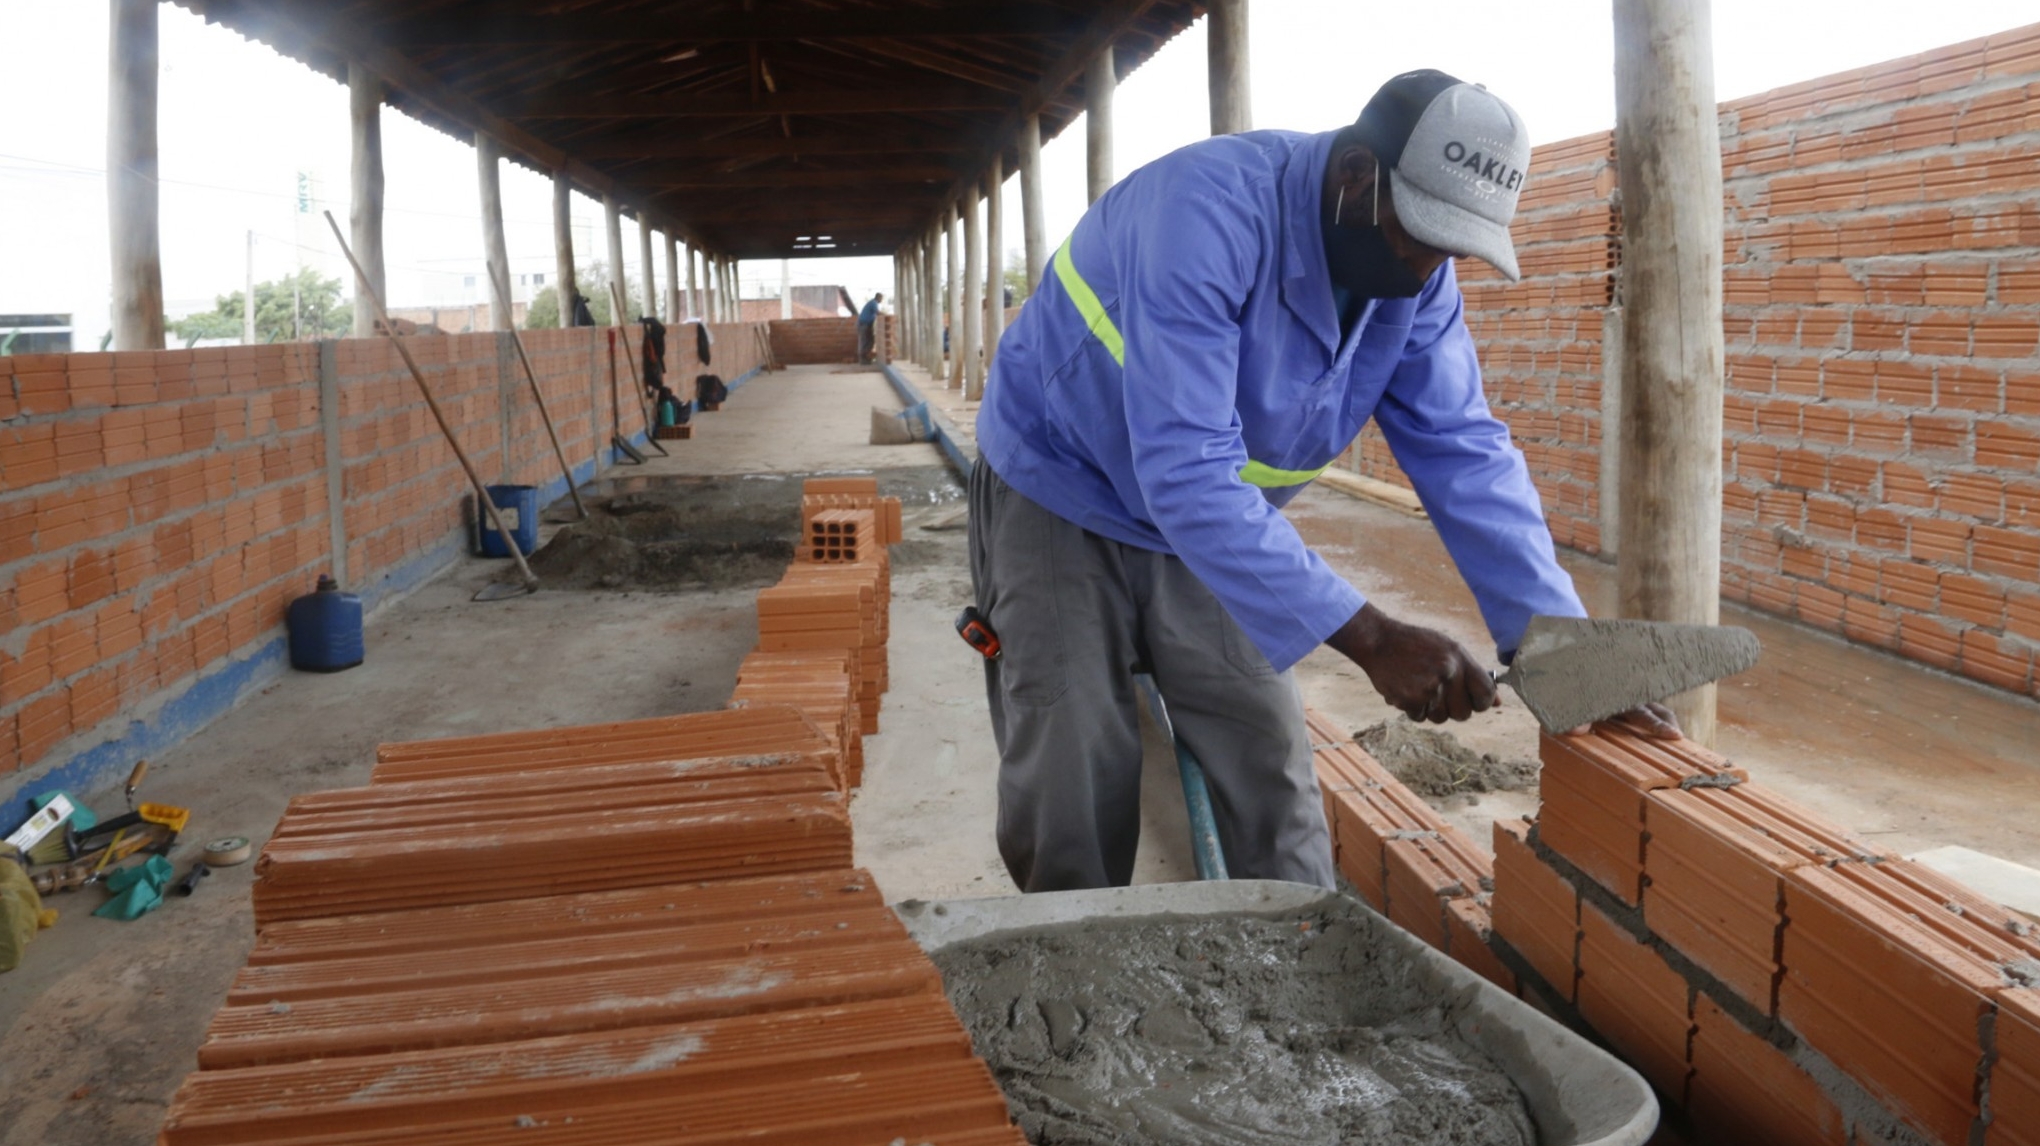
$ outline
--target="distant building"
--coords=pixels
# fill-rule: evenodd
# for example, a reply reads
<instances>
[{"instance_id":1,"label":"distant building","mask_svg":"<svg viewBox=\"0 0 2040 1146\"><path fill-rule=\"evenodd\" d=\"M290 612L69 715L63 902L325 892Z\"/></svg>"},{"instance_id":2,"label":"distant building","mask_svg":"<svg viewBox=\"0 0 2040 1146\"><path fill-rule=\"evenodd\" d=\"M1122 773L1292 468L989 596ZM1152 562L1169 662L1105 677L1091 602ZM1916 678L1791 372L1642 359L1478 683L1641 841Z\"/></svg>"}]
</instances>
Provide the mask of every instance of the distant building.
<instances>
[{"instance_id":1,"label":"distant building","mask_svg":"<svg viewBox=\"0 0 2040 1146\"><path fill-rule=\"evenodd\" d=\"M70 353L73 349L72 314L0 314L0 354Z\"/></svg>"}]
</instances>

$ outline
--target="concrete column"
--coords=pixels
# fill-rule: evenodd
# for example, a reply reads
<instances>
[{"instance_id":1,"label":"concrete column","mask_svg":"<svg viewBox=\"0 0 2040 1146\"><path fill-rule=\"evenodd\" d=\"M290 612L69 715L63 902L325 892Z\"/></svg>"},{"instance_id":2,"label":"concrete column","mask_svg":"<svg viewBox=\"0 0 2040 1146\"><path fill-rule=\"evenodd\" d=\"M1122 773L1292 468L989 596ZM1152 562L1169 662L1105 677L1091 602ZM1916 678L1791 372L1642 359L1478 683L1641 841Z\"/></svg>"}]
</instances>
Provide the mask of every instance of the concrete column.
<instances>
[{"instance_id":1,"label":"concrete column","mask_svg":"<svg viewBox=\"0 0 2040 1146\"><path fill-rule=\"evenodd\" d=\"M579 296L573 244L571 216L571 185L563 170L553 175L553 220L556 260L556 294L559 306L561 327L571 327L574 320L574 301Z\"/></svg>"},{"instance_id":2,"label":"concrete column","mask_svg":"<svg viewBox=\"0 0 2040 1146\"><path fill-rule=\"evenodd\" d=\"M698 317L702 315L697 276L697 262L700 252L690 244L686 252L686 287L687 293L685 317Z\"/></svg>"},{"instance_id":3,"label":"concrete column","mask_svg":"<svg viewBox=\"0 0 2040 1146\"><path fill-rule=\"evenodd\" d=\"M669 229L666 233L666 270L667 286L664 311L664 317L669 324L678 323L682 314L680 307L680 281L678 239Z\"/></svg>"},{"instance_id":4,"label":"concrete column","mask_svg":"<svg viewBox=\"0 0 2040 1146\"><path fill-rule=\"evenodd\" d=\"M605 193L603 197L605 216L609 267L608 282L603 289L613 289L614 297L607 300L612 310L621 302L628 303L628 285L623 263L623 247L620 212L612 194ZM625 320L625 315L613 313L612 324L622 324Z\"/></svg>"},{"instance_id":5,"label":"concrete column","mask_svg":"<svg viewBox=\"0 0 2040 1146\"><path fill-rule=\"evenodd\" d=\"M963 385L963 358L962 354L964 297L962 287L962 270L963 224L957 206L947 207L947 234L946 251L947 271L946 292L948 360L947 388L961 389Z\"/></svg>"},{"instance_id":6,"label":"concrete column","mask_svg":"<svg viewBox=\"0 0 2040 1146\"><path fill-rule=\"evenodd\" d=\"M158 0L112 0L110 40L107 146L107 190L112 291L112 350L162 350L165 344L161 269L158 164Z\"/></svg>"},{"instance_id":7,"label":"concrete column","mask_svg":"<svg viewBox=\"0 0 2040 1146\"><path fill-rule=\"evenodd\" d=\"M1251 131L1250 69L1248 47L1248 0L1209 0L1207 19L1208 74L1211 135L1217 136Z\"/></svg>"},{"instance_id":8,"label":"concrete column","mask_svg":"<svg viewBox=\"0 0 2040 1146\"><path fill-rule=\"evenodd\" d=\"M345 524L344 448L340 422L341 406L337 366L336 343L330 339L322 339L318 344L318 379L319 409L325 467L329 532L329 561L331 574L343 588L352 588L348 579L348 542Z\"/></svg>"},{"instance_id":9,"label":"concrete column","mask_svg":"<svg viewBox=\"0 0 2040 1146\"><path fill-rule=\"evenodd\" d=\"M499 151L494 141L484 134L476 133L475 140L478 169L484 249L488 265L483 269L499 286L488 291L491 330L509 330L513 328L511 277L507 262L507 249L501 204Z\"/></svg>"},{"instance_id":10,"label":"concrete column","mask_svg":"<svg viewBox=\"0 0 2040 1146\"><path fill-rule=\"evenodd\" d=\"M984 321L984 259L983 230L980 218L977 189L973 187L966 194L962 211L964 235L964 307L961 350L965 399L973 402L981 398L984 379L984 362L982 356Z\"/></svg>"},{"instance_id":11,"label":"concrete column","mask_svg":"<svg viewBox=\"0 0 2040 1146\"><path fill-rule=\"evenodd\" d=\"M1723 200L1708 0L1616 0L1614 11L1617 147L1623 213L1622 492L1618 574L1620 610L1624 617L1706 624L1718 622L1721 531L1721 454L1724 354L1722 315ZM1669 702L1688 735L1704 745L1714 742L1716 690L1710 685Z\"/></svg>"},{"instance_id":12,"label":"concrete column","mask_svg":"<svg viewBox=\"0 0 2040 1146\"><path fill-rule=\"evenodd\" d=\"M388 299L383 237L384 176L380 124L383 91L381 81L358 62L348 62L352 155L350 173L350 225L352 250L374 292ZM355 337L373 337L376 333L373 308L360 298L357 287L352 330Z\"/></svg>"},{"instance_id":13,"label":"concrete column","mask_svg":"<svg viewBox=\"0 0 2040 1146\"><path fill-rule=\"evenodd\" d=\"M642 289L642 313L656 317L658 305L652 231L652 225L647 214L640 209L638 219Z\"/></svg>"},{"instance_id":14,"label":"concrete column","mask_svg":"<svg viewBox=\"0 0 2040 1146\"><path fill-rule=\"evenodd\" d=\"M922 258L924 289L921 301L924 335L920 362L932 382L940 380L942 361L942 297L943 281L941 261L941 224L932 222L924 233L922 243Z\"/></svg>"},{"instance_id":15,"label":"concrete column","mask_svg":"<svg viewBox=\"0 0 2040 1146\"><path fill-rule=\"evenodd\" d=\"M781 263L781 303L780 316L782 320L790 320L793 316L790 274L790 260L782 258Z\"/></svg>"},{"instance_id":16,"label":"concrete column","mask_svg":"<svg viewBox=\"0 0 2040 1146\"><path fill-rule=\"evenodd\" d=\"M1021 183L1023 235L1027 272L1027 283L1030 296L1038 289L1047 265L1048 253L1040 172L1041 152L1039 115L1031 115L1026 118L1019 136L1019 163Z\"/></svg>"},{"instance_id":17,"label":"concrete column","mask_svg":"<svg viewBox=\"0 0 2040 1146\"><path fill-rule=\"evenodd\" d=\"M1085 108L1087 128L1087 156L1088 202L1094 202L1108 190L1114 181L1112 146L1112 103L1117 81L1113 47L1108 45L1088 64L1085 75Z\"/></svg>"},{"instance_id":18,"label":"concrete column","mask_svg":"<svg viewBox=\"0 0 2040 1146\"><path fill-rule=\"evenodd\" d=\"M1002 244L1002 194L1004 179L1003 158L994 154L986 177L985 234L986 269L985 288L985 321L983 371L987 377L1004 328L1004 276Z\"/></svg>"}]
</instances>

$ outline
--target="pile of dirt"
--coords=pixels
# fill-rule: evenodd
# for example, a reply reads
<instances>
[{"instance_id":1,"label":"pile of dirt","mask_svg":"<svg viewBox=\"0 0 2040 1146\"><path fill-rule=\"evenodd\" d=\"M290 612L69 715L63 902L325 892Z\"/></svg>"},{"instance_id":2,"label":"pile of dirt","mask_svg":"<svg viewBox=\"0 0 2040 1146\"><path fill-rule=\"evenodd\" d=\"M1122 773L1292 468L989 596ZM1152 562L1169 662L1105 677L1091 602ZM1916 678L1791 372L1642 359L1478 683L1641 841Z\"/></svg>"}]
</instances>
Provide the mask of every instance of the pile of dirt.
<instances>
[{"instance_id":1,"label":"pile of dirt","mask_svg":"<svg viewBox=\"0 0 2040 1146\"><path fill-rule=\"evenodd\" d=\"M798 483L744 483L737 481L697 481L588 499L589 519L562 526L529 560L534 571L549 589L631 589L730 588L769 584L780 578L791 559L800 521ZM751 484L750 490L730 488Z\"/></svg>"},{"instance_id":2,"label":"pile of dirt","mask_svg":"<svg viewBox=\"0 0 2040 1146\"><path fill-rule=\"evenodd\" d=\"M564 523L529 560L545 588L579 590L681 590L762 587L778 581L791 561L799 528L804 474L753 474L724 477L669 475L628 476L601 483L584 492L589 519ZM943 466L885 470L878 475L881 494L900 497L909 512L945 509L960 500L963 492ZM938 543L915 539L892 546L895 568L940 563L957 559ZM572 503L561 501L548 509L549 520L571 519Z\"/></svg>"},{"instance_id":3,"label":"pile of dirt","mask_svg":"<svg viewBox=\"0 0 2040 1146\"><path fill-rule=\"evenodd\" d=\"M1402 782L1423 797L1439 798L1457 794L1535 790L1541 765L1534 759L1502 760L1492 754L1477 753L1463 745L1449 732L1424 727L1401 716L1359 730L1354 739Z\"/></svg>"},{"instance_id":4,"label":"pile of dirt","mask_svg":"<svg viewBox=\"0 0 2040 1146\"><path fill-rule=\"evenodd\" d=\"M1087 921L1052 929L992 935L946 947L935 954L950 1000L1006 1093L1014 1118L1035 1146L1215 1146L1222 1143L1349 1143L1370 1146L1530 1146L1538 1135L1522 1097L1504 1070L1457 1036L1427 982L1381 954L1373 927L1348 912L1328 911L1302 917Z\"/></svg>"}]
</instances>

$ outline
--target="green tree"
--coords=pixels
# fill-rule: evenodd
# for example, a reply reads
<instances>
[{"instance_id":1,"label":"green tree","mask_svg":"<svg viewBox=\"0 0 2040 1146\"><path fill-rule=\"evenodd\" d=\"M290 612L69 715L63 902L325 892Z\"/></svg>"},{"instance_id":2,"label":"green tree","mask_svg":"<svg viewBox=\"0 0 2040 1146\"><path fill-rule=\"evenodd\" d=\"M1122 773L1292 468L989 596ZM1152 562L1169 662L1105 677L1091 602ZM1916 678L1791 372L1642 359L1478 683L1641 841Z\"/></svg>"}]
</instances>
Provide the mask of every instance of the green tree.
<instances>
[{"instance_id":1,"label":"green tree","mask_svg":"<svg viewBox=\"0 0 2040 1146\"><path fill-rule=\"evenodd\" d=\"M584 269L577 269L577 290L587 301L591 315L598 326L611 325L611 309L606 261L597 261ZM526 327L532 329L558 328L562 324L559 295L555 286L547 286L534 295L527 309ZM643 315L642 303L634 290L626 297L626 313L630 321L635 321Z\"/></svg>"},{"instance_id":2,"label":"green tree","mask_svg":"<svg viewBox=\"0 0 2040 1146\"><path fill-rule=\"evenodd\" d=\"M255 285L255 339L262 343L343 336L352 329L352 307L342 300L340 279L319 274L314 268L302 267L295 274ZM217 298L215 309L169 324L176 334L190 344L201 338L234 337L242 332L245 309L245 292L239 291Z\"/></svg>"},{"instance_id":3,"label":"green tree","mask_svg":"<svg viewBox=\"0 0 2040 1146\"><path fill-rule=\"evenodd\" d=\"M1003 275L1004 285L1011 294L1011 305L1020 306L1028 296L1029 291L1026 264L1024 252L1016 250L1008 250Z\"/></svg>"}]
</instances>

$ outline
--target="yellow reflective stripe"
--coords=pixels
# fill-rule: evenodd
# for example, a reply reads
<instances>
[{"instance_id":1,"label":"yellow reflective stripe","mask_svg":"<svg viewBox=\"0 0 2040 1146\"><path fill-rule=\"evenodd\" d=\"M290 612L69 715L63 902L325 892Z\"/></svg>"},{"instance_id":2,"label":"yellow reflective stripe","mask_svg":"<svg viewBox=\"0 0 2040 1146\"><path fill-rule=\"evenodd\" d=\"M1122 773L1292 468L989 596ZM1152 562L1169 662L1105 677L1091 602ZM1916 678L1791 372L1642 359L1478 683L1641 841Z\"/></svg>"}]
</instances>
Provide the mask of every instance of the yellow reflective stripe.
<instances>
[{"instance_id":1,"label":"yellow reflective stripe","mask_svg":"<svg viewBox=\"0 0 2040 1146\"><path fill-rule=\"evenodd\" d=\"M1121 367L1125 365L1123 337L1095 293L1074 267L1070 251L1070 241L1066 240L1058 249L1053 259L1053 265L1058 278L1085 321L1090 333L1102 343ZM1282 470L1251 460L1241 468L1240 477L1248 484L1262 488L1282 488L1306 484L1318 477L1330 464L1307 470Z\"/></svg>"},{"instance_id":2,"label":"yellow reflective stripe","mask_svg":"<svg viewBox=\"0 0 2040 1146\"><path fill-rule=\"evenodd\" d=\"M1074 303L1090 331L1105 347L1123 369L1125 362L1123 337L1095 293L1079 274L1073 264L1070 252L1070 243L1067 239L1054 255L1053 264L1059 280Z\"/></svg>"},{"instance_id":3,"label":"yellow reflective stripe","mask_svg":"<svg viewBox=\"0 0 2040 1146\"><path fill-rule=\"evenodd\" d=\"M1241 469L1240 476L1247 484L1262 488L1281 488L1309 483L1330 467L1330 463L1308 470L1286 470L1274 468L1257 461L1249 461Z\"/></svg>"}]
</instances>

